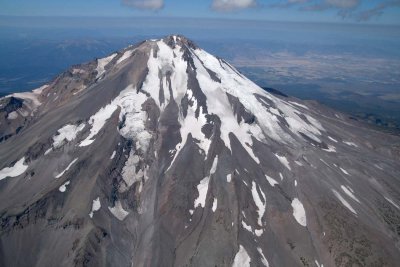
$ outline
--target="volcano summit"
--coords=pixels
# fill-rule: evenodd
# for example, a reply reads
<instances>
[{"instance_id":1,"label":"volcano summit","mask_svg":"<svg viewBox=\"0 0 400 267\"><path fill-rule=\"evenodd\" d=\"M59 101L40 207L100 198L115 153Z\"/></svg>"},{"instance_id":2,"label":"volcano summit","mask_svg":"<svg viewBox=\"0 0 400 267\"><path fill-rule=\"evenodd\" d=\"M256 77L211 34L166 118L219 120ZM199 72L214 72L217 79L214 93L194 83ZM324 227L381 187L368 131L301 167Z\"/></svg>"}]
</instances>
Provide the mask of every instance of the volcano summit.
<instances>
[{"instance_id":1,"label":"volcano summit","mask_svg":"<svg viewBox=\"0 0 400 267\"><path fill-rule=\"evenodd\" d=\"M270 93L257 86L224 60L209 54L182 36L169 36L159 40L148 40L101 59L72 67L49 84L31 92L13 94L0 99L0 266L326 266L396 266L400 260L400 138L369 128L317 103Z\"/></svg>"}]
</instances>

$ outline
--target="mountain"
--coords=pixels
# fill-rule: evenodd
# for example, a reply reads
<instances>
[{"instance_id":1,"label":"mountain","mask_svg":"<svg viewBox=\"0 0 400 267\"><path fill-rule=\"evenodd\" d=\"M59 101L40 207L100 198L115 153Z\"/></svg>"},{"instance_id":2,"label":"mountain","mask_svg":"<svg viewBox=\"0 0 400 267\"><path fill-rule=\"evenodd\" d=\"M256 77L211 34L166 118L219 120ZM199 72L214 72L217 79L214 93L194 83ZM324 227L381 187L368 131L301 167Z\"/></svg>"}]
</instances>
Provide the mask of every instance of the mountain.
<instances>
[{"instance_id":1,"label":"mountain","mask_svg":"<svg viewBox=\"0 0 400 267\"><path fill-rule=\"evenodd\" d=\"M400 259L400 138L371 129L315 102L307 102L263 90L249 80L227 62L209 54L184 37L174 35L158 40L148 40L98 60L72 67L49 84L31 92L13 94L0 99L0 266L396 266Z\"/></svg>"}]
</instances>

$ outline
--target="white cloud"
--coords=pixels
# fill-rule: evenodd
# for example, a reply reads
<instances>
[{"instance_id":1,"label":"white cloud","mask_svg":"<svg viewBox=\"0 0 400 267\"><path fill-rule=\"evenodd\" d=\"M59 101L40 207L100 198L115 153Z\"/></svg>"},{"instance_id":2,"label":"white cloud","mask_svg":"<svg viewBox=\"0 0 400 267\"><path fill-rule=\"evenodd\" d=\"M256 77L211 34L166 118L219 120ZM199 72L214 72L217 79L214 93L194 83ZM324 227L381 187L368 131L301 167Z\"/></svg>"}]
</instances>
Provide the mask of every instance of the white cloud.
<instances>
[{"instance_id":1,"label":"white cloud","mask_svg":"<svg viewBox=\"0 0 400 267\"><path fill-rule=\"evenodd\" d=\"M162 9L164 5L164 0L122 0L122 2L124 5L136 8L143 9L148 9L155 10Z\"/></svg>"},{"instance_id":2,"label":"white cloud","mask_svg":"<svg viewBox=\"0 0 400 267\"><path fill-rule=\"evenodd\" d=\"M256 0L213 0L212 4L212 8L215 10L220 11L231 11L240 9L244 9L256 6Z\"/></svg>"},{"instance_id":3,"label":"white cloud","mask_svg":"<svg viewBox=\"0 0 400 267\"><path fill-rule=\"evenodd\" d=\"M326 0L326 3L331 6L336 8L343 9L349 9L357 7L360 3L360 0Z\"/></svg>"}]
</instances>

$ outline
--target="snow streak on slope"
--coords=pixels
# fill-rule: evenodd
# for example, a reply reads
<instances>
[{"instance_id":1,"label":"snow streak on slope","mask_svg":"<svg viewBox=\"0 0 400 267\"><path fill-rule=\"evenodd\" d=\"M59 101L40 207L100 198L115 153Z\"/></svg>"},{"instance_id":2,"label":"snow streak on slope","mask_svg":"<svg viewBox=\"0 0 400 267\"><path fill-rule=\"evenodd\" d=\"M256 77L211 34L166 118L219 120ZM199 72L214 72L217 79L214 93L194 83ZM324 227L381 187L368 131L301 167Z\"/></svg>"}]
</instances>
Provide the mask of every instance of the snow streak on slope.
<instances>
[{"instance_id":1,"label":"snow streak on slope","mask_svg":"<svg viewBox=\"0 0 400 267\"><path fill-rule=\"evenodd\" d=\"M258 247L257 249L261 256L261 260L264 265L264 266L269 267L269 264L263 253L262 249Z\"/></svg>"},{"instance_id":2,"label":"snow streak on slope","mask_svg":"<svg viewBox=\"0 0 400 267\"><path fill-rule=\"evenodd\" d=\"M256 187L258 186L256 184L253 180L252 185L252 193L253 199L258 209L258 223L261 227L263 225L262 222L262 218L265 212L266 207L265 200L265 196L263 192L261 191L259 192L261 192L263 196L264 202L262 200L258 192Z\"/></svg>"},{"instance_id":3,"label":"snow streak on slope","mask_svg":"<svg viewBox=\"0 0 400 267\"><path fill-rule=\"evenodd\" d=\"M387 197L385 197L385 199L398 209L400 209L400 206L396 204L393 200Z\"/></svg>"},{"instance_id":4,"label":"snow streak on slope","mask_svg":"<svg viewBox=\"0 0 400 267\"><path fill-rule=\"evenodd\" d=\"M56 180L57 179L63 176L72 166L78 159L79 158L75 158L62 172L55 176Z\"/></svg>"},{"instance_id":5,"label":"snow streak on slope","mask_svg":"<svg viewBox=\"0 0 400 267\"><path fill-rule=\"evenodd\" d=\"M354 209L341 195L341 194L336 191L337 190L332 189L332 190L334 194L345 207L349 209L352 213L357 214L357 213Z\"/></svg>"},{"instance_id":6,"label":"snow streak on slope","mask_svg":"<svg viewBox=\"0 0 400 267\"><path fill-rule=\"evenodd\" d=\"M350 187L348 188L342 185L341 188L346 194L354 200L358 202L359 204L360 202L357 197L353 194L353 192Z\"/></svg>"}]
</instances>

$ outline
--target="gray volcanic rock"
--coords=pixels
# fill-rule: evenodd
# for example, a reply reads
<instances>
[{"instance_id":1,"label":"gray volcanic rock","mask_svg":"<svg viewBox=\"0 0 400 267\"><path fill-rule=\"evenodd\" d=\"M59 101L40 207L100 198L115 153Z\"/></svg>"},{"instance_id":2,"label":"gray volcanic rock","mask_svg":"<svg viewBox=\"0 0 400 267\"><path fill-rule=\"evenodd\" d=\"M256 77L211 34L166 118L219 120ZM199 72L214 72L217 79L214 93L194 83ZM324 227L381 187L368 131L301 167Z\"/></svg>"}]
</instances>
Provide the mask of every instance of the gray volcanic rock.
<instances>
[{"instance_id":1,"label":"gray volcanic rock","mask_svg":"<svg viewBox=\"0 0 400 267\"><path fill-rule=\"evenodd\" d=\"M160 40L149 40L89 63L73 67L48 84L33 92L11 95L0 100L0 266L396 266L400 261L400 138L373 130L315 102L304 102L294 98L272 94L258 87L226 62L209 54L182 36L170 36Z\"/></svg>"}]
</instances>

